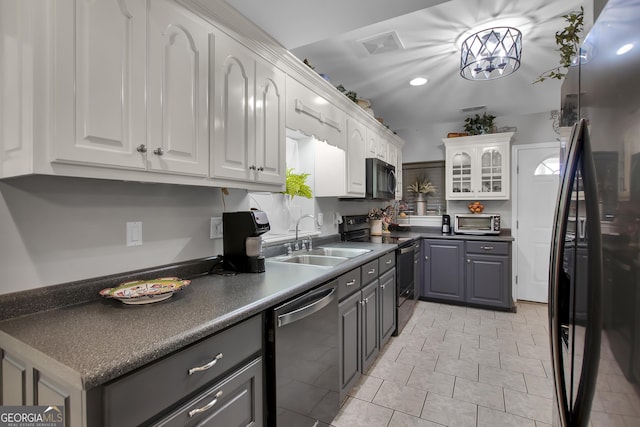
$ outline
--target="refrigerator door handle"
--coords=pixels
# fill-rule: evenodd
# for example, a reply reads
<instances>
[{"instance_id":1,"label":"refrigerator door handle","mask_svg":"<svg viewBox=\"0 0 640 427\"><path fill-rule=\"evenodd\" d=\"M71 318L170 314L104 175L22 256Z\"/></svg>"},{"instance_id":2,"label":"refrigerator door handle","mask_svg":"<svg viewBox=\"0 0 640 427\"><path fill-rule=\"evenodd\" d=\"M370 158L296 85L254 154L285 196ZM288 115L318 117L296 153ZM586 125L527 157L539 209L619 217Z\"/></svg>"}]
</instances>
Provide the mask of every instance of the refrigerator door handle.
<instances>
[{"instance_id":1,"label":"refrigerator door handle","mask_svg":"<svg viewBox=\"0 0 640 427\"><path fill-rule=\"evenodd\" d=\"M583 119L573 127L567 160L567 167L562 179L555 216L551 252L549 284L549 311L550 341L557 407L561 426L576 425L587 425L594 393L599 361L602 319L601 305L602 269L602 251L595 165L590 145L586 121ZM562 352L563 339L567 339L567 326L560 320L570 321L571 313L559 313L560 306L565 302L560 299L569 296L560 290L561 279L567 280L563 275L563 259L572 188L577 173L580 168L584 192L587 217L588 255L587 321L583 361L575 403L571 409L567 398L565 373Z\"/></svg>"},{"instance_id":2,"label":"refrigerator door handle","mask_svg":"<svg viewBox=\"0 0 640 427\"><path fill-rule=\"evenodd\" d=\"M579 125L577 122L572 129L568 150L566 168L561 180L556 206L553 232L551 243L549 281L548 310L550 333L551 360L552 364L555 395L560 426L568 426L570 416L565 385L566 383L564 374L562 349L563 341L563 326L560 320L560 283L563 273L563 258L565 246L565 237L567 229L568 216L571 200L571 193L579 162L579 157L577 153L577 141L576 137L579 132Z\"/></svg>"},{"instance_id":3,"label":"refrigerator door handle","mask_svg":"<svg viewBox=\"0 0 640 427\"><path fill-rule=\"evenodd\" d=\"M588 424L593 398L595 393L600 357L602 325L603 320L602 309L603 257L598 194L595 163L591 147L588 128L584 118L580 122L581 130L580 134L582 166L582 179L585 197L586 217L586 231L588 263L587 288L587 323L585 331L585 339L583 361L573 414L572 425L583 426Z\"/></svg>"}]
</instances>

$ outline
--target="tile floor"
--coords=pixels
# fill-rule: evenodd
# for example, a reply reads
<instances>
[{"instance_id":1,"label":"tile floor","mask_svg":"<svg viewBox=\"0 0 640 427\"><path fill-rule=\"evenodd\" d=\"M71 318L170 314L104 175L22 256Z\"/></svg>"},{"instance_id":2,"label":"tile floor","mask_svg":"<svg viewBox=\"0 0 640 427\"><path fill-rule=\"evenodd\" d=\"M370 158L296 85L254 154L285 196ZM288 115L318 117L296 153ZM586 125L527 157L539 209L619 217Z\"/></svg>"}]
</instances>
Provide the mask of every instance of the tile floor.
<instances>
[{"instance_id":1,"label":"tile floor","mask_svg":"<svg viewBox=\"0 0 640 427\"><path fill-rule=\"evenodd\" d=\"M466 426L481 427L518 426L539 427L551 425L552 399L552 385L548 338L547 309L546 304L518 303L517 314L420 301L411 320L400 335L393 338L382 350L378 359L350 394L332 423L334 427L393 427Z\"/></svg>"}]
</instances>

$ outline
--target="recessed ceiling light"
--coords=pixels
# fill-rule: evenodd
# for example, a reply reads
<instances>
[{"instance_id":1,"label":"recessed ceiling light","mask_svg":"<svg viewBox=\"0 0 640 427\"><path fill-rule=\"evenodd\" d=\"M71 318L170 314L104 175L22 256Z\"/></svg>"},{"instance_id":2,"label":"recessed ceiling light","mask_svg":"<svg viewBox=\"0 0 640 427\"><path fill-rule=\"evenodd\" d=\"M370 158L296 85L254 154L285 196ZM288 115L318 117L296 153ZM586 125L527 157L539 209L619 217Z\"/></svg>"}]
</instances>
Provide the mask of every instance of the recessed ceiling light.
<instances>
[{"instance_id":1,"label":"recessed ceiling light","mask_svg":"<svg viewBox=\"0 0 640 427\"><path fill-rule=\"evenodd\" d=\"M410 85L415 86L420 86L426 84L428 81L429 80L425 77L416 77L409 82Z\"/></svg>"},{"instance_id":2,"label":"recessed ceiling light","mask_svg":"<svg viewBox=\"0 0 640 427\"><path fill-rule=\"evenodd\" d=\"M631 50L634 46L634 44L630 43L631 44L626 44L619 48L616 52L617 55L623 55Z\"/></svg>"}]
</instances>

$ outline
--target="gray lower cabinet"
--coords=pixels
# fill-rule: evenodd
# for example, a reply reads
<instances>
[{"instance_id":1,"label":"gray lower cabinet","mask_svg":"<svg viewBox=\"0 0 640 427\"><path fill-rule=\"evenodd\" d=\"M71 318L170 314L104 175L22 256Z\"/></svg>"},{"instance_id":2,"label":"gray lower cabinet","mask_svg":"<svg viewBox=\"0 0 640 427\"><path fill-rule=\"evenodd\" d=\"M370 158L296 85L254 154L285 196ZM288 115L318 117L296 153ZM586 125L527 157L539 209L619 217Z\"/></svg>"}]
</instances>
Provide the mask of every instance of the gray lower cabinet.
<instances>
[{"instance_id":1,"label":"gray lower cabinet","mask_svg":"<svg viewBox=\"0 0 640 427\"><path fill-rule=\"evenodd\" d=\"M510 244L505 242L479 241L466 241L466 302L476 305L508 309L512 307L511 288L511 267Z\"/></svg>"},{"instance_id":2,"label":"gray lower cabinet","mask_svg":"<svg viewBox=\"0 0 640 427\"><path fill-rule=\"evenodd\" d=\"M345 398L347 393L362 375L375 360L379 352L378 306L378 278L376 280L344 300L339 305L339 331L340 379L340 396L341 400Z\"/></svg>"},{"instance_id":3,"label":"gray lower cabinet","mask_svg":"<svg viewBox=\"0 0 640 427\"><path fill-rule=\"evenodd\" d=\"M361 358L362 348L361 329L361 293L357 292L339 303L339 348L340 362L339 366L340 398L341 402L346 397L346 393L353 387L361 375L362 369Z\"/></svg>"},{"instance_id":4,"label":"gray lower cabinet","mask_svg":"<svg viewBox=\"0 0 640 427\"><path fill-rule=\"evenodd\" d=\"M213 336L108 384L103 387L104 425L122 427L159 422L163 425L174 425L172 419L184 420L186 415L191 423L213 426L263 426L262 351L262 316L256 316ZM189 403L166 416L168 410L187 398ZM226 420L239 420L230 424ZM197 392L203 389L207 390L202 394Z\"/></svg>"},{"instance_id":5,"label":"gray lower cabinet","mask_svg":"<svg viewBox=\"0 0 640 427\"><path fill-rule=\"evenodd\" d=\"M380 347L382 348L386 342L390 339L396 328L396 271L395 268L380 276L379 281L379 287L380 291L379 298L379 318L380 330L379 339Z\"/></svg>"},{"instance_id":6,"label":"gray lower cabinet","mask_svg":"<svg viewBox=\"0 0 640 427\"><path fill-rule=\"evenodd\" d=\"M396 308L395 253L392 252L364 265L360 268L347 273L338 278L339 288L339 354L340 360L339 369L340 397L341 401L345 399L349 391L377 358L381 347L390 337L396 328ZM383 275L378 275L378 271L383 271Z\"/></svg>"},{"instance_id":7,"label":"gray lower cabinet","mask_svg":"<svg viewBox=\"0 0 640 427\"><path fill-rule=\"evenodd\" d=\"M152 425L162 427L205 426L257 426L262 425L263 410L262 405L262 376L263 371L262 358L260 357L239 369L220 382L201 393L161 420Z\"/></svg>"},{"instance_id":8,"label":"gray lower cabinet","mask_svg":"<svg viewBox=\"0 0 640 427\"><path fill-rule=\"evenodd\" d=\"M422 244L423 246L423 266L422 289L421 296L434 299L461 302L465 301L464 284L464 241L454 240L425 239Z\"/></svg>"},{"instance_id":9,"label":"gray lower cabinet","mask_svg":"<svg viewBox=\"0 0 640 427\"><path fill-rule=\"evenodd\" d=\"M421 297L425 299L431 299L439 301L453 301L470 305L503 309L511 309L513 305L511 285L511 244L507 242L468 240L425 239L423 243L423 272Z\"/></svg>"}]
</instances>

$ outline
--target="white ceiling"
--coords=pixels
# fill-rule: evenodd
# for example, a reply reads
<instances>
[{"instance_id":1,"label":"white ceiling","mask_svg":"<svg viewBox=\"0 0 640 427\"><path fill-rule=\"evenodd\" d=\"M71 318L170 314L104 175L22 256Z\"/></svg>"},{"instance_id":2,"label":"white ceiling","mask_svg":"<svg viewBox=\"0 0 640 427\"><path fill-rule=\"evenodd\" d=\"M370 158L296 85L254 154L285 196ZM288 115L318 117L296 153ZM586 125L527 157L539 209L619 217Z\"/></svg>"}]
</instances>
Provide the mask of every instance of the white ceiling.
<instances>
[{"instance_id":1,"label":"white ceiling","mask_svg":"<svg viewBox=\"0 0 640 427\"><path fill-rule=\"evenodd\" d=\"M419 130L426 123L461 122L470 114L461 112L462 108L486 105L487 112L499 116L521 115L549 111L559 108L561 82L556 80L531 84L541 73L557 66L559 57L555 44L555 33L566 25L562 15L579 8L584 2L586 23L590 22L591 9L585 0L405 0L392 2L388 0L326 0L322 2L309 2L297 0L225 0L302 60L306 57L319 73L326 74L334 86L341 84L371 102L376 117L381 117L392 130L409 129ZM459 76L460 53L455 41L465 32L491 27L497 24L515 26L523 33L522 61L520 69L512 75L489 81L468 81ZM360 41L395 31L404 48L375 55L370 54ZM407 81L419 75L428 77L429 83L420 87L411 87Z\"/></svg>"}]
</instances>

